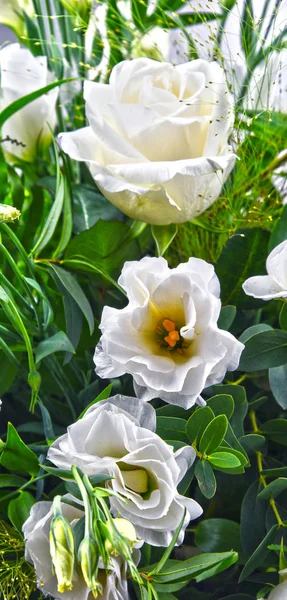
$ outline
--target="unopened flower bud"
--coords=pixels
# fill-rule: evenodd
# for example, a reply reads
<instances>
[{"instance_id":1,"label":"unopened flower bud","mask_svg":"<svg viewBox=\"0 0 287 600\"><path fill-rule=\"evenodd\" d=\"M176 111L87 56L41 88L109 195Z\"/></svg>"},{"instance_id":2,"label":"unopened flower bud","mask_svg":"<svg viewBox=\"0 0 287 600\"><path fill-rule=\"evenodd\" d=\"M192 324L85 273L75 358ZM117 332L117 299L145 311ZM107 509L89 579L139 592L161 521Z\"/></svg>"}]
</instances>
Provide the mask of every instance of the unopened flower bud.
<instances>
[{"instance_id":1,"label":"unopened flower bud","mask_svg":"<svg viewBox=\"0 0 287 600\"><path fill-rule=\"evenodd\" d=\"M51 523L50 536L50 552L58 583L58 591L61 593L72 590L73 585L72 583L74 567L74 535L69 521L58 512L53 519Z\"/></svg>"},{"instance_id":2,"label":"unopened flower bud","mask_svg":"<svg viewBox=\"0 0 287 600\"><path fill-rule=\"evenodd\" d=\"M37 393L40 387L41 383L41 374L36 371L32 371L34 372L30 372L28 378L28 382L33 391Z\"/></svg>"},{"instance_id":3,"label":"unopened flower bud","mask_svg":"<svg viewBox=\"0 0 287 600\"><path fill-rule=\"evenodd\" d=\"M13 206L0 203L0 222L11 222L19 218L21 214L21 212Z\"/></svg>"},{"instance_id":4,"label":"unopened flower bud","mask_svg":"<svg viewBox=\"0 0 287 600\"><path fill-rule=\"evenodd\" d=\"M97 578L98 570L98 564L99 556L97 546L94 540L85 537L82 541L79 548L79 557L82 573L84 578L87 585L91 590L93 594L94 598L99 598L98 597L102 592L102 586Z\"/></svg>"},{"instance_id":5,"label":"unopened flower bud","mask_svg":"<svg viewBox=\"0 0 287 600\"><path fill-rule=\"evenodd\" d=\"M107 539L106 542L106 548L109 553L115 556L122 554L125 556L127 549L129 554L133 547L137 541L136 531L132 523L126 519L120 518L114 518L111 522L107 522L106 525L108 532L109 532L111 541ZM119 533L121 535L116 535Z\"/></svg>"}]
</instances>

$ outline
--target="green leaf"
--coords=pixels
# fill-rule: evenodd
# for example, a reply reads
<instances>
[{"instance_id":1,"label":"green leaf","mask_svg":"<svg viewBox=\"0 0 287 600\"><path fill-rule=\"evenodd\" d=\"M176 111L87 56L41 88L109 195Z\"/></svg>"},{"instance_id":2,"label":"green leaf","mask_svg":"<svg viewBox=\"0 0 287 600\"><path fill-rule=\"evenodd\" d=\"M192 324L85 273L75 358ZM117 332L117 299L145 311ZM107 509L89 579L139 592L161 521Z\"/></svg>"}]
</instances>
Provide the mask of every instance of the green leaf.
<instances>
[{"instance_id":1,"label":"green leaf","mask_svg":"<svg viewBox=\"0 0 287 600\"><path fill-rule=\"evenodd\" d=\"M33 92L29 94L23 96L17 100L8 105L0 114L0 127L1 129L6 120L25 106L34 100L40 97L56 87L60 86L64 84L76 80L73 78L69 78L65 79L62 79L49 84L47 86L40 88Z\"/></svg>"},{"instance_id":2,"label":"green leaf","mask_svg":"<svg viewBox=\"0 0 287 600\"><path fill-rule=\"evenodd\" d=\"M171 224L162 226L152 225L151 228L152 234L156 244L157 252L158 256L163 256L177 234L178 230L178 226L175 224Z\"/></svg>"},{"instance_id":3,"label":"green leaf","mask_svg":"<svg viewBox=\"0 0 287 600\"><path fill-rule=\"evenodd\" d=\"M229 419L230 419L234 411L235 404L232 396L228 394L218 394L208 399L208 407L211 408L215 416L223 414Z\"/></svg>"},{"instance_id":4,"label":"green leaf","mask_svg":"<svg viewBox=\"0 0 287 600\"><path fill-rule=\"evenodd\" d=\"M284 302L279 315L279 321L280 327L282 330L287 331L287 303Z\"/></svg>"},{"instance_id":5,"label":"green leaf","mask_svg":"<svg viewBox=\"0 0 287 600\"><path fill-rule=\"evenodd\" d=\"M24 523L30 515L30 511L32 507L35 503L35 499L29 492L25 491L19 490L19 496L16 498L11 500L8 507L8 516L11 522L16 529L22 534L22 527Z\"/></svg>"},{"instance_id":6,"label":"green leaf","mask_svg":"<svg viewBox=\"0 0 287 600\"><path fill-rule=\"evenodd\" d=\"M238 369L247 372L257 371L279 366L285 364L287 361L287 332L280 330L272 329L254 335L246 341L245 348L243 351Z\"/></svg>"},{"instance_id":7,"label":"green leaf","mask_svg":"<svg viewBox=\"0 0 287 600\"><path fill-rule=\"evenodd\" d=\"M63 215L63 220L61 234L60 239L56 248L53 253L53 258L56 258L63 253L68 244L72 234L73 226L73 215L72 208L71 195L70 188L65 177L64 182L64 192Z\"/></svg>"},{"instance_id":8,"label":"green leaf","mask_svg":"<svg viewBox=\"0 0 287 600\"><path fill-rule=\"evenodd\" d=\"M240 19L241 31L241 45L244 52L246 58L248 58L251 53L253 48L257 41L257 36L255 32L255 26L253 10L253 0L245 0L242 18Z\"/></svg>"},{"instance_id":9,"label":"green leaf","mask_svg":"<svg viewBox=\"0 0 287 600\"><path fill-rule=\"evenodd\" d=\"M5 445L0 456L0 463L7 469L12 471L29 473L31 476L35 476L39 470L39 463L36 454L29 449L20 437L12 424L8 423L7 437Z\"/></svg>"},{"instance_id":10,"label":"green leaf","mask_svg":"<svg viewBox=\"0 0 287 600\"><path fill-rule=\"evenodd\" d=\"M35 353L36 363L37 363L47 356L56 352L63 351L67 352L76 353L68 337L63 331L60 331L55 334L49 338L44 339L42 342L41 341L35 349Z\"/></svg>"},{"instance_id":11,"label":"green leaf","mask_svg":"<svg viewBox=\"0 0 287 600\"><path fill-rule=\"evenodd\" d=\"M231 520L218 518L213 518L211 519L207 519L199 523L196 529L195 536L195 545L203 552L223 552L231 550L241 551L240 530L239 524Z\"/></svg>"},{"instance_id":12,"label":"green leaf","mask_svg":"<svg viewBox=\"0 0 287 600\"><path fill-rule=\"evenodd\" d=\"M234 306L231 305L227 306L222 306L218 321L218 326L219 328L224 330L229 331L230 328L235 318L236 314L236 307Z\"/></svg>"},{"instance_id":13,"label":"green leaf","mask_svg":"<svg viewBox=\"0 0 287 600\"><path fill-rule=\"evenodd\" d=\"M163 571L156 575L153 581L160 582L166 582L194 578L197 582L201 581L218 573L232 565L238 560L238 556L236 552L226 552L224 553L205 553L188 559L184 561L179 561L171 560L167 562Z\"/></svg>"},{"instance_id":14,"label":"green leaf","mask_svg":"<svg viewBox=\"0 0 287 600\"><path fill-rule=\"evenodd\" d=\"M248 434L240 438L240 442L247 452L249 451L256 452L260 451L264 445L265 444L265 440L264 436L256 434Z\"/></svg>"},{"instance_id":15,"label":"green leaf","mask_svg":"<svg viewBox=\"0 0 287 600\"><path fill-rule=\"evenodd\" d=\"M122 213L114 206L95 188L91 186L81 184L79 185L73 186L73 194L74 224L73 228L75 233L79 233L92 227L101 219L106 221L119 220L122 218Z\"/></svg>"},{"instance_id":16,"label":"green leaf","mask_svg":"<svg viewBox=\"0 0 287 600\"><path fill-rule=\"evenodd\" d=\"M272 330L272 328L270 325L263 323L259 323L261 324L254 325L248 328L243 332L239 338L239 342L240 341L245 344L247 340L256 334L265 331Z\"/></svg>"},{"instance_id":17,"label":"green leaf","mask_svg":"<svg viewBox=\"0 0 287 600\"><path fill-rule=\"evenodd\" d=\"M155 568L150 572L149 571L149 576L153 576L159 573L164 567L169 557L175 546L182 528L185 519L186 513L186 509L185 509L182 517L172 537L172 539L169 545L165 550L162 556L158 562Z\"/></svg>"},{"instance_id":18,"label":"green leaf","mask_svg":"<svg viewBox=\"0 0 287 600\"><path fill-rule=\"evenodd\" d=\"M130 235L130 227L123 223L115 221L110 222L99 220L93 227L86 231L83 231L71 240L66 250L63 264L75 265L74 268L85 271L93 271L100 275L99 279L101 283L106 279L115 285L113 278L118 276L120 270L125 260L135 260L139 258L139 250L137 241L133 240L127 245L122 246L122 242L125 236Z\"/></svg>"},{"instance_id":19,"label":"green leaf","mask_svg":"<svg viewBox=\"0 0 287 600\"><path fill-rule=\"evenodd\" d=\"M201 493L207 498L210 499L215 495L216 491L216 480L212 468L207 460L197 461L195 469L195 473Z\"/></svg>"},{"instance_id":20,"label":"green leaf","mask_svg":"<svg viewBox=\"0 0 287 600\"><path fill-rule=\"evenodd\" d=\"M83 417L89 408L100 401L110 398L112 389L113 387L113 383L111 383L103 390L102 391L88 406L86 406L84 410L83 410L78 418L78 420L82 418L84 418Z\"/></svg>"},{"instance_id":21,"label":"green leaf","mask_svg":"<svg viewBox=\"0 0 287 600\"><path fill-rule=\"evenodd\" d=\"M269 379L270 387L275 399L280 406L285 410L287 409L287 364L283 364L283 365L269 369Z\"/></svg>"},{"instance_id":22,"label":"green leaf","mask_svg":"<svg viewBox=\"0 0 287 600\"><path fill-rule=\"evenodd\" d=\"M240 466L241 464L239 458L232 453L226 451L225 447L221 447L223 448L215 452L209 456L209 462L216 467L218 467L226 469L232 469Z\"/></svg>"},{"instance_id":23,"label":"green leaf","mask_svg":"<svg viewBox=\"0 0 287 600\"><path fill-rule=\"evenodd\" d=\"M225 436L227 429L228 425L228 421L225 415L219 415L213 419L206 428L200 440L199 448L200 452L207 455L211 454L219 447Z\"/></svg>"},{"instance_id":24,"label":"green leaf","mask_svg":"<svg viewBox=\"0 0 287 600\"><path fill-rule=\"evenodd\" d=\"M56 438L50 414L48 410L44 405L42 402L38 402L40 408L43 422L43 426L46 439L48 444L52 443Z\"/></svg>"},{"instance_id":25,"label":"green leaf","mask_svg":"<svg viewBox=\"0 0 287 600\"><path fill-rule=\"evenodd\" d=\"M143 32L146 30L145 23L147 15L148 1L149 0L131 0L132 18L136 28Z\"/></svg>"},{"instance_id":26,"label":"green leaf","mask_svg":"<svg viewBox=\"0 0 287 600\"><path fill-rule=\"evenodd\" d=\"M42 230L34 247L31 252L33 254L39 255L49 242L53 236L57 225L60 218L63 207L64 201L64 190L65 192L64 178L61 176L58 190L57 191L56 196Z\"/></svg>"},{"instance_id":27,"label":"green leaf","mask_svg":"<svg viewBox=\"0 0 287 600\"><path fill-rule=\"evenodd\" d=\"M262 484L255 480L248 489L243 499L241 510L241 516L240 521L241 525L241 540L243 551L247 556L251 556L260 543L266 532L265 525L265 519L267 507L266 502L258 500L258 495L262 488Z\"/></svg>"},{"instance_id":28,"label":"green leaf","mask_svg":"<svg viewBox=\"0 0 287 600\"><path fill-rule=\"evenodd\" d=\"M285 467L281 467L270 469L264 469L261 474L267 477L287 477L287 466Z\"/></svg>"},{"instance_id":29,"label":"green leaf","mask_svg":"<svg viewBox=\"0 0 287 600\"><path fill-rule=\"evenodd\" d=\"M17 488L22 486L22 485L26 483L26 479L23 478L19 476L10 474L0 474L0 488L4 488L15 487Z\"/></svg>"},{"instance_id":30,"label":"green leaf","mask_svg":"<svg viewBox=\"0 0 287 600\"><path fill-rule=\"evenodd\" d=\"M262 433L267 435L271 440L276 442L282 445L287 446L287 419L275 419L264 423L261 427Z\"/></svg>"},{"instance_id":31,"label":"green leaf","mask_svg":"<svg viewBox=\"0 0 287 600\"><path fill-rule=\"evenodd\" d=\"M232 304L241 308L252 308L263 304L245 294L241 286L247 278L255 275L266 274L265 262L268 253L267 248L269 233L258 228L253 229L239 230L229 239L220 256L216 266L216 272L221 284L221 300L224 305Z\"/></svg>"},{"instance_id":32,"label":"green leaf","mask_svg":"<svg viewBox=\"0 0 287 600\"><path fill-rule=\"evenodd\" d=\"M214 418L214 414L211 408L207 406L203 408L197 408L195 412L191 416L188 420L186 424L186 434L191 443L199 440L202 434L208 425Z\"/></svg>"},{"instance_id":33,"label":"green leaf","mask_svg":"<svg viewBox=\"0 0 287 600\"><path fill-rule=\"evenodd\" d=\"M270 552L268 546L273 542L276 537L279 528L278 525L274 525L269 531L254 552L247 562L241 573L239 580L239 584L240 583L245 580L259 567L261 567L263 562Z\"/></svg>"},{"instance_id":34,"label":"green leaf","mask_svg":"<svg viewBox=\"0 0 287 600\"><path fill-rule=\"evenodd\" d=\"M268 248L268 254L279 244L287 239L287 206L284 206L280 219L278 220L274 229L270 237ZM284 126L286 132L286 122Z\"/></svg>"},{"instance_id":35,"label":"green leaf","mask_svg":"<svg viewBox=\"0 0 287 600\"><path fill-rule=\"evenodd\" d=\"M262 499L269 500L270 498L274 498L274 499L284 491L287 489L287 478L279 477L279 478L267 485L267 487L262 490L258 495L258 499Z\"/></svg>"},{"instance_id":36,"label":"green leaf","mask_svg":"<svg viewBox=\"0 0 287 600\"><path fill-rule=\"evenodd\" d=\"M88 323L90 332L92 334L94 330L94 318L91 306L87 298L82 289L73 275L62 268L59 267L54 264L50 263L49 265L49 269L54 276L56 283L59 281L60 283L67 291L70 294L85 317Z\"/></svg>"},{"instance_id":37,"label":"green leaf","mask_svg":"<svg viewBox=\"0 0 287 600\"><path fill-rule=\"evenodd\" d=\"M156 431L159 436L164 440L175 440L182 441L185 437L185 433L186 421L183 419L175 417L168 417L162 416L164 417L157 417L157 424Z\"/></svg>"},{"instance_id":38,"label":"green leaf","mask_svg":"<svg viewBox=\"0 0 287 600\"><path fill-rule=\"evenodd\" d=\"M69 470L59 469L55 467L51 467L46 465L41 465L41 466L44 470L52 475L53 475L60 478L70 480L74 480L73 474L72 474L71 470Z\"/></svg>"}]
</instances>

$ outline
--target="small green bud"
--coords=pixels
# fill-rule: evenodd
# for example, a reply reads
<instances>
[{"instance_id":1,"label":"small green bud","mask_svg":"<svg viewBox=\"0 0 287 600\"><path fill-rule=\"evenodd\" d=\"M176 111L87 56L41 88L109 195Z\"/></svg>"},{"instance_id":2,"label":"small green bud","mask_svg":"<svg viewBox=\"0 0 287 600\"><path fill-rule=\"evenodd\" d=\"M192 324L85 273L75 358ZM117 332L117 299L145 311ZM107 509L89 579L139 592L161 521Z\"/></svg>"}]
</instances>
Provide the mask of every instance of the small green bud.
<instances>
[{"instance_id":1,"label":"small green bud","mask_svg":"<svg viewBox=\"0 0 287 600\"><path fill-rule=\"evenodd\" d=\"M69 521L65 518L58 511L51 523L50 534L50 553L58 583L58 591L61 593L72 590L73 586L72 582L74 567L74 535Z\"/></svg>"},{"instance_id":2,"label":"small green bud","mask_svg":"<svg viewBox=\"0 0 287 600\"><path fill-rule=\"evenodd\" d=\"M28 376L28 382L33 391L37 393L40 387L41 383L41 375L36 371L32 371L34 372L30 372Z\"/></svg>"},{"instance_id":3,"label":"small green bud","mask_svg":"<svg viewBox=\"0 0 287 600\"><path fill-rule=\"evenodd\" d=\"M107 539L105 544L107 551L112 555L117 556L122 553L125 557L126 551L128 551L128 555L137 541L136 531L132 523L126 519L120 518L116 518L111 521L106 522L106 526L108 531L110 535L110 539Z\"/></svg>"},{"instance_id":4,"label":"small green bud","mask_svg":"<svg viewBox=\"0 0 287 600\"><path fill-rule=\"evenodd\" d=\"M98 598L99 594L102 594L102 586L97 578L98 572L98 567L99 555L96 543L95 541L87 537L85 537L82 541L79 548L79 557L82 573L85 581L87 585L91 590L93 594L94 598Z\"/></svg>"},{"instance_id":5,"label":"small green bud","mask_svg":"<svg viewBox=\"0 0 287 600\"><path fill-rule=\"evenodd\" d=\"M0 203L0 222L11 222L19 218L21 214L21 212L13 206Z\"/></svg>"}]
</instances>

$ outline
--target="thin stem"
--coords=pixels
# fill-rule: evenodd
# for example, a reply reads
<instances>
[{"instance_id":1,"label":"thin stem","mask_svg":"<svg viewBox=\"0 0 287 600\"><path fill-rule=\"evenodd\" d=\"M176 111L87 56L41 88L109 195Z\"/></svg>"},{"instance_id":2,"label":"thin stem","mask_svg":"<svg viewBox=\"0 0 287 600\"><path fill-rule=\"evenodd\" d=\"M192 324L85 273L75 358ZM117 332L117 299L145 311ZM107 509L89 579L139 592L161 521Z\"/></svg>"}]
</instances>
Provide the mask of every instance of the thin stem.
<instances>
[{"instance_id":1,"label":"thin stem","mask_svg":"<svg viewBox=\"0 0 287 600\"><path fill-rule=\"evenodd\" d=\"M260 452L256 452L257 464L259 475L259 480L265 489L267 485L265 477L262 473L263 471L263 454ZM272 509L278 524L281 527L286 527L282 520L278 510L274 499L270 497L269 503ZM261 433L257 423L255 411L251 410L249 414L252 426L252 431L256 434Z\"/></svg>"},{"instance_id":2,"label":"thin stem","mask_svg":"<svg viewBox=\"0 0 287 600\"><path fill-rule=\"evenodd\" d=\"M37 477L31 477L31 479L16 490L15 490L12 492L1 498L1 502L4 501L6 501L13 497L21 491L27 488L31 485L35 483L39 480L43 479L49 476L50 474L48 473L46 473Z\"/></svg>"}]
</instances>

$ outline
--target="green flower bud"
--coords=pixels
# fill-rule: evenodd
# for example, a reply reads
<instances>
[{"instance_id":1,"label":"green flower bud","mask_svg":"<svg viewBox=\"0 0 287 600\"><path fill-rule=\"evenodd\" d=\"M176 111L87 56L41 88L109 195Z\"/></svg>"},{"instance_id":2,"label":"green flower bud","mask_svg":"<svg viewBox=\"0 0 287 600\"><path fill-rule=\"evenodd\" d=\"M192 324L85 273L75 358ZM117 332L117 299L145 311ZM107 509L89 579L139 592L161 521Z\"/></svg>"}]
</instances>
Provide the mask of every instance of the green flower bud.
<instances>
[{"instance_id":1,"label":"green flower bud","mask_svg":"<svg viewBox=\"0 0 287 600\"><path fill-rule=\"evenodd\" d=\"M20 217L21 213L19 210L14 207L10 205L2 204L0 202L0 222L11 222L15 220Z\"/></svg>"},{"instance_id":2,"label":"green flower bud","mask_svg":"<svg viewBox=\"0 0 287 600\"><path fill-rule=\"evenodd\" d=\"M97 547L95 541L87 537L85 537L82 541L79 548L79 557L82 573L84 578L87 585L91 590L93 594L94 598L98 598L99 594L102 594L102 586L97 578L98 572L98 567L99 555Z\"/></svg>"},{"instance_id":3,"label":"green flower bud","mask_svg":"<svg viewBox=\"0 0 287 600\"><path fill-rule=\"evenodd\" d=\"M126 555L128 550L128 556L130 553L137 540L136 531L132 523L126 519L120 518L116 518L111 521L106 522L106 527L110 535L105 544L107 551L112 555L117 556L120 554Z\"/></svg>"},{"instance_id":4,"label":"green flower bud","mask_svg":"<svg viewBox=\"0 0 287 600\"><path fill-rule=\"evenodd\" d=\"M73 585L72 583L74 567L74 535L70 524L68 520L59 513L53 518L51 523L50 536L50 552L54 568L58 583L58 591L61 593L72 590Z\"/></svg>"},{"instance_id":5,"label":"green flower bud","mask_svg":"<svg viewBox=\"0 0 287 600\"><path fill-rule=\"evenodd\" d=\"M40 387L41 383L41 375L36 371L32 371L34 372L30 372L28 378L28 382L33 391L37 393Z\"/></svg>"}]
</instances>

